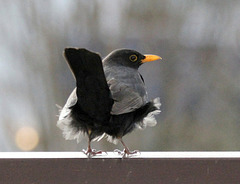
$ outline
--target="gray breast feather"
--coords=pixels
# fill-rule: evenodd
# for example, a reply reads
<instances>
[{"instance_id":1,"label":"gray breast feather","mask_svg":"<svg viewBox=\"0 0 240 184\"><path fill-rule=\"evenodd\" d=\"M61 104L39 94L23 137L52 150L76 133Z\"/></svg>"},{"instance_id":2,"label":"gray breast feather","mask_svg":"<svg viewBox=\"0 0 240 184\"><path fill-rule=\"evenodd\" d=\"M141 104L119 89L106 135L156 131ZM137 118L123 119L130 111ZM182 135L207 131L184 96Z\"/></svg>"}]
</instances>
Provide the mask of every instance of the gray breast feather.
<instances>
[{"instance_id":1,"label":"gray breast feather","mask_svg":"<svg viewBox=\"0 0 240 184\"><path fill-rule=\"evenodd\" d=\"M108 83L112 96L113 100L114 98L114 102L111 113L112 114L116 115L121 114L131 112L136 109L140 107L144 104L144 101L142 97L131 88L125 84L113 78L108 81Z\"/></svg>"}]
</instances>

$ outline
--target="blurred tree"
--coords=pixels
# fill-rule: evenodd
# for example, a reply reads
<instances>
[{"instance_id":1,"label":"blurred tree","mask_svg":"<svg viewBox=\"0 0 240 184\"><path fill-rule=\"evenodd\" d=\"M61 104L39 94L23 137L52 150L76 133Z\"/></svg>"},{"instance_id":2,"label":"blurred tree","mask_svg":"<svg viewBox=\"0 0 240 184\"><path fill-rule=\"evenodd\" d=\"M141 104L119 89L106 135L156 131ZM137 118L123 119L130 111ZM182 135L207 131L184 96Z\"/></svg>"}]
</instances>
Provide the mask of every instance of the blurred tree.
<instances>
[{"instance_id":1,"label":"blurred tree","mask_svg":"<svg viewBox=\"0 0 240 184\"><path fill-rule=\"evenodd\" d=\"M240 32L239 16L240 2L233 0L226 1L222 0L214 1L162 0L138 1L134 0L114 1L107 0L79 1L52 0L47 2L14 0L2 2L0 9L0 21L1 25L0 34L1 43L0 48L0 82L1 86L0 95L0 114L1 118L0 129L0 151L14 151L19 150L15 144L15 134L20 127L30 126L36 129L40 137L40 142L36 150L47 151L80 150L86 146L85 141L78 145L73 141L66 141L62 138L61 131L56 128L57 115L58 111L55 104L63 105L73 88L75 82L62 56L63 49L68 46L83 47L99 52L104 56L114 49L125 47L135 49L143 53L150 53L157 54L163 57L163 61L144 65L140 68L148 89L150 99L160 95L162 102L162 112L159 117L159 123L156 128L149 128L143 131L136 131L127 137L131 143L130 147L142 150L240 150L239 140L240 100L240 76L239 72L240 64L239 44ZM96 148L103 147L107 150L113 150L116 146L102 140L101 145L96 144Z\"/></svg>"}]
</instances>

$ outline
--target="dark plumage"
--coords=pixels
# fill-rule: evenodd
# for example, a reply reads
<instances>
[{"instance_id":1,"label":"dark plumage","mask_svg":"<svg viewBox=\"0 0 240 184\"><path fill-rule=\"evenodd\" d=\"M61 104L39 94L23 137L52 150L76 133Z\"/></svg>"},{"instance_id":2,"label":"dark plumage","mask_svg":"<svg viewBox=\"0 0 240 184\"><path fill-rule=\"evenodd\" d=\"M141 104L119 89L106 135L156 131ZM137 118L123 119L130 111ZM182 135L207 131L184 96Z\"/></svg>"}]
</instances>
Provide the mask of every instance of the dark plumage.
<instances>
[{"instance_id":1,"label":"dark plumage","mask_svg":"<svg viewBox=\"0 0 240 184\"><path fill-rule=\"evenodd\" d=\"M64 137L67 139L80 139L82 134L87 134L89 138L88 148L85 153L89 155L94 155L101 152L92 151L90 144L92 140L100 139L105 135L107 135L109 141L114 142L119 139L125 148L124 150L124 154L132 154L127 147L122 140L123 136L130 132L136 127L144 128L148 125L153 127L156 123L154 116L159 113L160 103L158 98L153 101L148 101L143 79L138 70L139 66L145 62L161 59L159 56L153 55L143 55L134 50L122 49L116 50L111 53L102 61L99 55L85 49L70 48L66 48L64 54L76 80L76 87L68 98L67 102L61 111L57 125L63 130Z\"/></svg>"}]
</instances>

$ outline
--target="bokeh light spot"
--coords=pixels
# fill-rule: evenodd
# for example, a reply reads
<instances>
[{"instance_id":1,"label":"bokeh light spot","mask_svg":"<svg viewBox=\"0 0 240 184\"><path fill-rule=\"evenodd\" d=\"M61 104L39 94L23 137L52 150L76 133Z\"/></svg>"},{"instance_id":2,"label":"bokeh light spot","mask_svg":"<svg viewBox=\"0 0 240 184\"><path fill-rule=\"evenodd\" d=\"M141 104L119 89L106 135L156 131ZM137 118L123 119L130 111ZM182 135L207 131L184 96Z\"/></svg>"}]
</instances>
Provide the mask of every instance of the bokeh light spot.
<instances>
[{"instance_id":1,"label":"bokeh light spot","mask_svg":"<svg viewBox=\"0 0 240 184\"><path fill-rule=\"evenodd\" d=\"M38 145L39 141L39 136L37 132L34 128L30 127L22 127L16 132L15 141L18 148L24 151L30 151L32 150Z\"/></svg>"}]
</instances>

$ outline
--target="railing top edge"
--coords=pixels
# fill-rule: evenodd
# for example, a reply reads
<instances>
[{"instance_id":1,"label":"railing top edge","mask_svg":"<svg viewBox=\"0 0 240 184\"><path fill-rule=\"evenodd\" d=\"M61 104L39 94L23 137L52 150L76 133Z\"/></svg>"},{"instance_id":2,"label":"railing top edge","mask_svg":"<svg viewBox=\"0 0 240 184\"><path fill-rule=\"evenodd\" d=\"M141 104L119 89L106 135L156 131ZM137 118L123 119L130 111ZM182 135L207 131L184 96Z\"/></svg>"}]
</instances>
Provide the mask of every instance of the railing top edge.
<instances>
[{"instance_id":1,"label":"railing top edge","mask_svg":"<svg viewBox=\"0 0 240 184\"><path fill-rule=\"evenodd\" d=\"M190 152L186 151L182 152L176 152L178 151L174 152L141 152L140 154L132 156L131 158L142 158L146 159L157 158L173 158L171 159L177 158L175 159L182 158L240 158L240 152L236 151L235 152L231 151L217 152L213 151L205 152L197 151L199 152ZM88 158L84 153L80 152L0 152L0 159L8 158L11 159L37 158L41 159L41 158L45 159L50 158ZM91 157L94 158L110 159L113 158L122 158L122 156L117 154L118 153L110 152L105 153L107 154L103 153L102 155Z\"/></svg>"}]
</instances>

